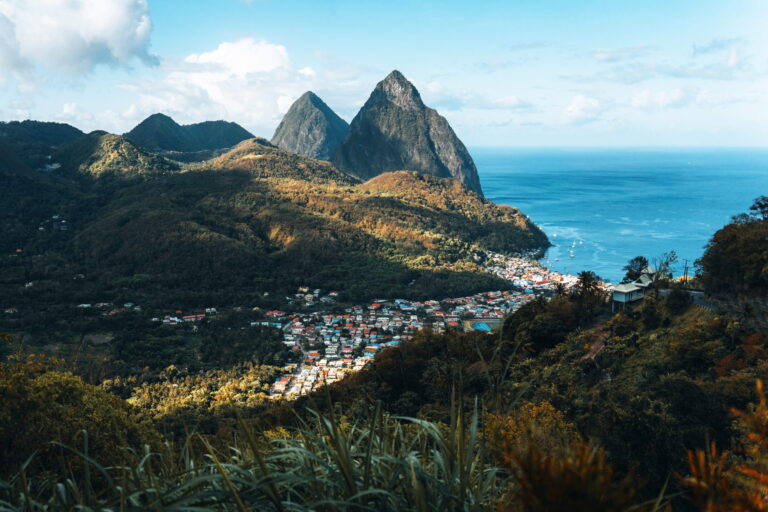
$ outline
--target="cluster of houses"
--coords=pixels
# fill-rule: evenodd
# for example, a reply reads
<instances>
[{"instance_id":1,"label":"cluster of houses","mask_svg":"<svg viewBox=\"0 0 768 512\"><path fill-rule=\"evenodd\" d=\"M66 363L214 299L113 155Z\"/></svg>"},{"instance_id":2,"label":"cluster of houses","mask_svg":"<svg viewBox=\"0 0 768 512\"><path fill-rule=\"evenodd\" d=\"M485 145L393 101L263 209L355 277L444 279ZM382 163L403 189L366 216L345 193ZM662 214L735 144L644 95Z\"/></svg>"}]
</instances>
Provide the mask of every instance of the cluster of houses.
<instances>
[{"instance_id":1,"label":"cluster of houses","mask_svg":"<svg viewBox=\"0 0 768 512\"><path fill-rule=\"evenodd\" d=\"M322 304L332 304L336 302L338 295L338 291L331 291L326 295L322 295L320 289L311 290L308 286L301 286L293 296L294 297L286 297L286 301L291 305L295 304L302 305L306 307L312 307L319 303Z\"/></svg>"},{"instance_id":2,"label":"cluster of houses","mask_svg":"<svg viewBox=\"0 0 768 512\"><path fill-rule=\"evenodd\" d=\"M185 324L192 324L200 322L204 320L209 316L216 315L218 310L215 308L206 308L204 313L199 313L183 314L182 310L178 310L172 315L166 315L162 317L153 317L151 322L159 322L165 325L175 326Z\"/></svg>"},{"instance_id":3,"label":"cluster of houses","mask_svg":"<svg viewBox=\"0 0 768 512\"><path fill-rule=\"evenodd\" d=\"M577 284L579 277L552 271L530 259L510 257L494 253L488 253L485 269L512 283L514 288L510 290L487 292L465 297L423 301L395 300L377 300L368 305L351 307L338 314L310 313L291 315L275 309L266 313L270 321L261 323L283 329L283 342L294 350L302 352L302 361L293 372L280 376L271 387L271 398L289 398L312 392L321 386L339 380L349 373L365 368L379 351L411 339L416 331L425 327L439 333L448 329L485 330L539 295L555 291L558 287L571 288ZM323 296L320 291L301 287L295 296L296 300L310 306L323 297L336 298L336 291ZM602 287L609 292L613 287L603 282Z\"/></svg>"},{"instance_id":4,"label":"cluster of houses","mask_svg":"<svg viewBox=\"0 0 768 512\"><path fill-rule=\"evenodd\" d=\"M67 220L63 218L59 215L53 215L50 219L46 219L39 224L38 231L45 231L49 229L55 231L69 231L70 225Z\"/></svg>"},{"instance_id":5,"label":"cluster of houses","mask_svg":"<svg viewBox=\"0 0 768 512\"><path fill-rule=\"evenodd\" d=\"M266 311L267 321L251 323L254 325L266 325L282 328L284 344L301 353L301 362L294 370L279 377L272 386L271 395L274 399L289 398L311 392L321 386L342 379L346 374L361 370L382 350L409 341L418 330L426 328L436 332L443 332L448 329L472 329L475 323L467 320L499 321L535 297L535 293L510 290L481 293L465 297L441 300L413 301L403 299L377 300L369 304L350 307L339 313L309 313L289 314L280 310Z\"/></svg>"},{"instance_id":6,"label":"cluster of houses","mask_svg":"<svg viewBox=\"0 0 768 512\"><path fill-rule=\"evenodd\" d=\"M77 308L82 309L97 309L104 310L101 316L112 316L127 311L133 311L138 312L142 311L142 307L132 302L127 302L122 305L122 307L111 302L100 302L98 303L82 303L77 305Z\"/></svg>"},{"instance_id":7,"label":"cluster of houses","mask_svg":"<svg viewBox=\"0 0 768 512\"><path fill-rule=\"evenodd\" d=\"M274 400L306 394L311 392L327 384L331 384L342 379L349 373L361 370L370 362L370 358L359 357L331 360L324 358L318 360L312 365L303 365L297 368L296 372L283 375L276 380L271 387L270 398Z\"/></svg>"},{"instance_id":8,"label":"cluster of houses","mask_svg":"<svg viewBox=\"0 0 768 512\"><path fill-rule=\"evenodd\" d=\"M558 285L569 288L575 285L579 279L575 275L563 274L543 267L535 260L505 256L501 254L490 252L486 254L488 258L484 266L486 270L497 275L529 293L550 291L554 291Z\"/></svg>"}]
</instances>

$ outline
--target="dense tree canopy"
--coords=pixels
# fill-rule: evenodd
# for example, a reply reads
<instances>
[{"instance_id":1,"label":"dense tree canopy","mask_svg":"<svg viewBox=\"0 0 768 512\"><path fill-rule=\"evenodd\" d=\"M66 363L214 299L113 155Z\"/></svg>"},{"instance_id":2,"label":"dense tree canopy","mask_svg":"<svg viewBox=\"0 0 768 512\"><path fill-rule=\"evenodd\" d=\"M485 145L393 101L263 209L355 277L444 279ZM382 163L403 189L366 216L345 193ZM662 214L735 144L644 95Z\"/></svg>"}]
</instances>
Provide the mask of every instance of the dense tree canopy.
<instances>
[{"instance_id":1,"label":"dense tree canopy","mask_svg":"<svg viewBox=\"0 0 768 512\"><path fill-rule=\"evenodd\" d=\"M141 447L144 443L157 444L159 437L137 410L118 398L97 387L85 384L80 377L53 369L50 362L44 358L32 356L0 364L0 462L0 475L7 475L19 470L28 458L35 454L27 473L34 474L43 471L66 471L83 464L74 453L51 443L55 441L81 451L86 443L83 431L87 432L88 454L107 465L126 461L125 447Z\"/></svg>"},{"instance_id":2,"label":"dense tree canopy","mask_svg":"<svg viewBox=\"0 0 768 512\"><path fill-rule=\"evenodd\" d=\"M702 257L697 262L704 283L708 292L714 294L765 295L768 291L768 231L767 202L765 196L760 196L751 207L752 214L736 216L734 221L716 232L708 244Z\"/></svg>"}]
</instances>

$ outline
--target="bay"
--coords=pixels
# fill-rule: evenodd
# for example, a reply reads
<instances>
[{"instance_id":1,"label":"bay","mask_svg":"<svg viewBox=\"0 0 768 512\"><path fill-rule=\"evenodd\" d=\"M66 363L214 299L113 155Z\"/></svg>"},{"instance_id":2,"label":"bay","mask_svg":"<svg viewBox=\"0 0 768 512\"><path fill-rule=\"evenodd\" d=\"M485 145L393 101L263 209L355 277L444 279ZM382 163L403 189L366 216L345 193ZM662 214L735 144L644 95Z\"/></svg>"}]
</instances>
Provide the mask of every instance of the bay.
<instances>
[{"instance_id":1,"label":"bay","mask_svg":"<svg viewBox=\"0 0 768 512\"><path fill-rule=\"evenodd\" d=\"M554 245L547 253L544 264L567 274L591 269L607 281L616 282L623 276L622 268L631 257L642 255L651 258L674 249L679 257L675 275L682 275L686 259L691 274L694 260L700 257L706 244L717 229L726 224L732 216L746 211L758 195L768 195L768 149L717 148L667 149L611 148L607 149L539 148L473 148L472 152L486 197L494 202L518 207L544 230Z\"/></svg>"}]
</instances>

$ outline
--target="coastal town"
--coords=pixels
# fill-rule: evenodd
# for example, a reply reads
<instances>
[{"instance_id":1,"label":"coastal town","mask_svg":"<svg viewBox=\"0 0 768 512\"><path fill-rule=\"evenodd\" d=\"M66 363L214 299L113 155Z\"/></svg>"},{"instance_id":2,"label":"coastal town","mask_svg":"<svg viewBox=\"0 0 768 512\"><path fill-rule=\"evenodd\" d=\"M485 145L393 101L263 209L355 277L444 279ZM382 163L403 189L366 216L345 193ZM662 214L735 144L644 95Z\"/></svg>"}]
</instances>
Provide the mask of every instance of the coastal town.
<instances>
[{"instance_id":1,"label":"coastal town","mask_svg":"<svg viewBox=\"0 0 768 512\"><path fill-rule=\"evenodd\" d=\"M339 381L349 374L365 368L379 352L409 341L420 328L442 333L448 329L491 331L501 323L506 316L540 295L553 293L559 287L570 288L577 283L577 276L558 273L541 266L537 261L490 253L484 268L510 282L510 290L479 293L471 296L439 300L411 301L403 299L377 300L367 304L344 308L340 313L306 312L295 314L277 310L266 312L268 319L254 324L282 328L283 342L293 350L301 353L301 362L286 368L286 373L278 377L270 389L270 399L289 399L312 392L324 385ZM321 290L311 290L302 286L292 299L304 305L333 304L337 291L323 295Z\"/></svg>"},{"instance_id":2,"label":"coastal town","mask_svg":"<svg viewBox=\"0 0 768 512\"><path fill-rule=\"evenodd\" d=\"M469 296L418 301L399 298L380 298L369 303L352 305L339 302L340 291L327 291L301 286L283 301L284 309L264 310L260 308L234 307L233 312L251 312L256 316L239 328L274 329L283 343L294 355L293 360L271 386L269 395L272 400L289 399L309 393L366 367L380 351L408 342L421 328L440 333L450 329L491 332L501 324L504 318L538 296L554 294L558 289L568 289L578 284L577 276L557 272L543 266L533 258L508 256L487 252L484 259L483 269L500 277L510 285L507 289L480 293ZM208 307L191 311L175 310L147 318L152 322L173 328L184 328L197 332L227 312L220 308ZM109 302L79 303L76 308L100 310L103 316L113 316L131 312L142 313L142 305L129 302L117 304ZM16 308L5 308L4 315L16 315ZM107 337L102 343L108 343L112 337ZM612 286L603 284L606 290Z\"/></svg>"}]
</instances>

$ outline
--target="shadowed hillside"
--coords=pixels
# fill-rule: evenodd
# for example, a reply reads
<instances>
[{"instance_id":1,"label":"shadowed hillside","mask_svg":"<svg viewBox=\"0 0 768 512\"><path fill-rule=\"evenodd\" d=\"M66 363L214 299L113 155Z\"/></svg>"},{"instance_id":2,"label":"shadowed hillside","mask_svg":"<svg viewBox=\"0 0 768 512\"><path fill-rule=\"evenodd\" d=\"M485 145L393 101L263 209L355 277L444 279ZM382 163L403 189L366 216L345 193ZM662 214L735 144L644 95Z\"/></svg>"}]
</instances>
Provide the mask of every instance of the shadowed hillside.
<instances>
[{"instance_id":1,"label":"shadowed hillside","mask_svg":"<svg viewBox=\"0 0 768 512\"><path fill-rule=\"evenodd\" d=\"M157 113L148 117L124 136L135 143L150 150L158 151L195 152L228 148L246 139L254 136L236 123L223 121L208 121L184 126L180 125L170 117L161 113Z\"/></svg>"},{"instance_id":2,"label":"shadowed hillside","mask_svg":"<svg viewBox=\"0 0 768 512\"><path fill-rule=\"evenodd\" d=\"M53 276L89 275L89 285L108 290L128 280L138 293L150 300L184 296L187 303L253 300L265 292L288 292L301 285L340 290L344 299L361 300L379 295L425 297L457 295L507 287L504 282L480 268L483 250L515 254L540 250L548 245L545 235L519 211L491 203L452 180L404 172L383 175L365 184L330 164L286 152L261 139L248 139L224 154L204 162L184 166L142 149L120 136L96 132L60 149L56 156L63 166L48 178L77 178L84 202L75 195L51 202L68 213L66 231L58 234L56 251L50 252L47 231L18 233L18 240L28 247L38 247L59 263L42 274L19 266L18 280L48 275L50 287L25 293L46 301L67 289L68 285ZM23 193L13 203L21 204Z\"/></svg>"}]
</instances>

